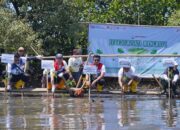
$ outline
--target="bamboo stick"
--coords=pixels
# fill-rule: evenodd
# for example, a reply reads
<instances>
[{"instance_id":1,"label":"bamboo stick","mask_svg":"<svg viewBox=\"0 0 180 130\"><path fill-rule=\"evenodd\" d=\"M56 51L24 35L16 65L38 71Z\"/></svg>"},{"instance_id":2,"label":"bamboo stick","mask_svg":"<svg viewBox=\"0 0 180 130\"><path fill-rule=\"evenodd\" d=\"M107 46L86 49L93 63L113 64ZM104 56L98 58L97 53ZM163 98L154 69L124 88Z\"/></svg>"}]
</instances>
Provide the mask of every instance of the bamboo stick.
<instances>
[{"instance_id":1,"label":"bamboo stick","mask_svg":"<svg viewBox=\"0 0 180 130\"><path fill-rule=\"evenodd\" d=\"M180 57L180 55L166 54L102 54L99 56L104 57ZM43 57L43 59L52 59L56 57L54 56L50 56L46 57ZM88 57L88 55L77 55L80 57ZM63 58L69 58L72 56L63 56ZM93 54L92 55L93 57Z\"/></svg>"},{"instance_id":2,"label":"bamboo stick","mask_svg":"<svg viewBox=\"0 0 180 130\"><path fill-rule=\"evenodd\" d=\"M168 54L102 54L99 56L104 57L180 57L180 55ZM43 56L42 59L53 59L56 57L54 56ZM66 56L63 56L63 58L69 58L73 56L68 55ZM77 55L80 57L88 57L88 55ZM92 56L94 55L93 53ZM1 59L1 55L0 57Z\"/></svg>"}]
</instances>

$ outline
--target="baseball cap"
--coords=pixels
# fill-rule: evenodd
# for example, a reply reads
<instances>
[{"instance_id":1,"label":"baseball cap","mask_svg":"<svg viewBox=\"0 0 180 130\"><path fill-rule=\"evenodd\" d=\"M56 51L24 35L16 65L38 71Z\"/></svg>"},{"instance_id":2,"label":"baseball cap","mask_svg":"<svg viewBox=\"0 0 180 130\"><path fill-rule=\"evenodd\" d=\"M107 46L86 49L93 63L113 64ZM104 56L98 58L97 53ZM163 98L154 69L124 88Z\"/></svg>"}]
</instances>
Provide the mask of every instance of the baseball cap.
<instances>
[{"instance_id":1,"label":"baseball cap","mask_svg":"<svg viewBox=\"0 0 180 130\"><path fill-rule=\"evenodd\" d=\"M24 51L24 47L20 47L19 46L18 51Z\"/></svg>"},{"instance_id":2,"label":"baseball cap","mask_svg":"<svg viewBox=\"0 0 180 130\"><path fill-rule=\"evenodd\" d=\"M178 64L175 60L174 62L174 66L178 66Z\"/></svg>"},{"instance_id":3,"label":"baseball cap","mask_svg":"<svg viewBox=\"0 0 180 130\"><path fill-rule=\"evenodd\" d=\"M120 66L126 68L130 68L131 66L131 64L129 60L125 59L119 59L119 62Z\"/></svg>"},{"instance_id":4,"label":"baseball cap","mask_svg":"<svg viewBox=\"0 0 180 130\"><path fill-rule=\"evenodd\" d=\"M63 55L59 53L57 54L56 54L55 58L59 59L57 58L63 58Z\"/></svg>"}]
</instances>

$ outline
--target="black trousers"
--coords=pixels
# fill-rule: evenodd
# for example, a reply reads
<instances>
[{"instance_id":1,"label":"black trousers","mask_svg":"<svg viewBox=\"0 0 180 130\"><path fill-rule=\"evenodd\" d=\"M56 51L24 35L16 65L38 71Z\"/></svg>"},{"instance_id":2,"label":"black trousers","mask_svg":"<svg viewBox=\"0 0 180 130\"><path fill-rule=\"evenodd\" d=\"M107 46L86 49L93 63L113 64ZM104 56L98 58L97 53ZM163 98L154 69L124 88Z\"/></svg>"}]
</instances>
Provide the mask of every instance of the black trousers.
<instances>
[{"instance_id":1,"label":"black trousers","mask_svg":"<svg viewBox=\"0 0 180 130\"><path fill-rule=\"evenodd\" d=\"M26 84L29 80L29 76L24 74L17 75L13 75L13 73L10 78L10 83L12 83L16 82L20 80L24 81Z\"/></svg>"},{"instance_id":2,"label":"black trousers","mask_svg":"<svg viewBox=\"0 0 180 130\"><path fill-rule=\"evenodd\" d=\"M169 86L168 85L168 81L164 79L161 79L161 83L163 86L164 91L166 91L167 90ZM173 92L176 93L177 85L177 81L176 83L172 83L172 81L170 81L170 88L172 88Z\"/></svg>"}]
</instances>

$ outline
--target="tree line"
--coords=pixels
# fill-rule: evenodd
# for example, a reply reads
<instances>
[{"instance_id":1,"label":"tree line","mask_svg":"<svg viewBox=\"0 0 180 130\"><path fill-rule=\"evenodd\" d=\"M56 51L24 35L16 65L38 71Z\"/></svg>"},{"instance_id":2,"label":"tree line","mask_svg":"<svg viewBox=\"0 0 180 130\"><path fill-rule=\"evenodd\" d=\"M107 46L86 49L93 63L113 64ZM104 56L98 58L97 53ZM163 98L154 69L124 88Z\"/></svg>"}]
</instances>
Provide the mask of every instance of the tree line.
<instances>
[{"instance_id":1,"label":"tree line","mask_svg":"<svg viewBox=\"0 0 180 130\"><path fill-rule=\"evenodd\" d=\"M106 23L125 24L148 25L180 25L180 14L179 7L180 9L180 4L179 0L0 0L0 48L6 52L15 52L19 46L25 47L30 54L34 54L32 48L36 49L39 54L47 56L52 55L58 52L68 55L71 54L71 50L75 47L79 47L83 49L83 53L86 53L86 49L88 45L88 23Z\"/></svg>"}]
</instances>

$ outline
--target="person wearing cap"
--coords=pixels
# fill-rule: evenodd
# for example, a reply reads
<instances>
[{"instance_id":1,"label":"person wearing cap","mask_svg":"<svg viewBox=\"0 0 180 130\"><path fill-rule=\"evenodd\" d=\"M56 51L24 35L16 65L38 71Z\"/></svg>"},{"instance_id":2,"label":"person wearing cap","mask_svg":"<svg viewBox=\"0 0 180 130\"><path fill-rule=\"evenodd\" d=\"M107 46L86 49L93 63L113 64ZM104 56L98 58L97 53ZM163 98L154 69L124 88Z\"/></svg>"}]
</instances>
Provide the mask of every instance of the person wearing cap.
<instances>
[{"instance_id":1,"label":"person wearing cap","mask_svg":"<svg viewBox=\"0 0 180 130\"><path fill-rule=\"evenodd\" d=\"M24 73L28 73L30 80L31 81L27 84L32 87L32 83L31 85L32 82L31 79L32 81L33 73L34 73L32 68L29 64L29 61L37 60L41 60L42 58L43 57L39 55L37 56L29 56L27 57L25 48L23 47L19 47L18 50L17 54L21 55L20 56L20 61L24 63L26 67L25 67L24 71L26 72Z\"/></svg>"},{"instance_id":2,"label":"person wearing cap","mask_svg":"<svg viewBox=\"0 0 180 130\"><path fill-rule=\"evenodd\" d=\"M7 90L9 90L9 92L12 88L12 83L16 83L17 81L21 80L26 83L29 81L29 78L26 74L25 76L24 69L24 63L20 60L20 56L17 52L14 56L14 63L11 64L10 73L11 75L8 83Z\"/></svg>"},{"instance_id":3,"label":"person wearing cap","mask_svg":"<svg viewBox=\"0 0 180 130\"><path fill-rule=\"evenodd\" d=\"M179 78L179 71L177 67L178 65L176 61L173 61L165 70L161 78L161 83L163 86L163 92L160 94L167 94L168 85L170 82L170 87L172 88L174 95L177 95L178 94L176 90L177 88L177 82Z\"/></svg>"},{"instance_id":4,"label":"person wearing cap","mask_svg":"<svg viewBox=\"0 0 180 130\"><path fill-rule=\"evenodd\" d=\"M130 61L129 63L127 60L125 64L123 64L118 73L118 82L121 88L123 93L128 93L128 92L132 93L136 93L137 91L137 89L136 91L137 87L139 80L140 80L138 76L137 77L135 73L135 69L132 65L131 67Z\"/></svg>"},{"instance_id":5,"label":"person wearing cap","mask_svg":"<svg viewBox=\"0 0 180 130\"><path fill-rule=\"evenodd\" d=\"M73 50L73 56L69 58L68 62L68 66L69 70L72 74L73 79L77 82L75 83L77 83L81 75L82 71L83 63L82 58L77 55L80 55L81 54L81 50L77 48L76 48L74 49Z\"/></svg>"},{"instance_id":6,"label":"person wearing cap","mask_svg":"<svg viewBox=\"0 0 180 130\"><path fill-rule=\"evenodd\" d=\"M23 62L25 63L27 59L28 61L33 60L37 60L35 59L41 60L42 56L40 55L35 56L25 57L26 56L25 52L26 52L24 48L25 47L19 47L18 50L18 52L17 52L20 56Z\"/></svg>"},{"instance_id":7,"label":"person wearing cap","mask_svg":"<svg viewBox=\"0 0 180 130\"><path fill-rule=\"evenodd\" d=\"M61 80L65 80L73 78L72 77L72 76L69 72L67 64L65 60L63 60L63 55L59 53L60 54L56 54L54 64L54 69L52 69L50 73L51 73L51 80L52 88L53 96L55 91L55 90L58 86Z\"/></svg>"},{"instance_id":8,"label":"person wearing cap","mask_svg":"<svg viewBox=\"0 0 180 130\"><path fill-rule=\"evenodd\" d=\"M21 56L19 57L25 56L25 51L24 47L20 47L19 46L18 51L17 53Z\"/></svg>"},{"instance_id":9,"label":"person wearing cap","mask_svg":"<svg viewBox=\"0 0 180 130\"><path fill-rule=\"evenodd\" d=\"M177 70L178 68L178 64L175 60L174 62L174 70Z\"/></svg>"}]
</instances>

